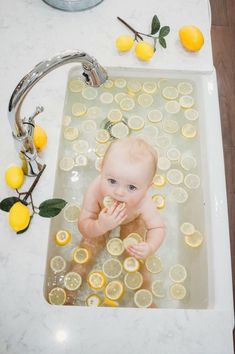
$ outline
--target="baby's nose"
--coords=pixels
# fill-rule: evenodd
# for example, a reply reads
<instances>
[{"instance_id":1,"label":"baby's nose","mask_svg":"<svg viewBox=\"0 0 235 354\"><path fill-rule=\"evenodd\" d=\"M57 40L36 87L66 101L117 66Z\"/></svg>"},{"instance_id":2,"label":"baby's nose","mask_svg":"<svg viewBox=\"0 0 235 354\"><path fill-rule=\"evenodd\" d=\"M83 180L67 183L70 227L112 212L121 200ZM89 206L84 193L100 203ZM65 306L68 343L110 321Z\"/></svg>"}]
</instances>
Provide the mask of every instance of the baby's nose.
<instances>
[{"instance_id":1,"label":"baby's nose","mask_svg":"<svg viewBox=\"0 0 235 354\"><path fill-rule=\"evenodd\" d=\"M121 187L119 187L115 190L115 194L120 197L123 197L124 195L124 189Z\"/></svg>"}]
</instances>

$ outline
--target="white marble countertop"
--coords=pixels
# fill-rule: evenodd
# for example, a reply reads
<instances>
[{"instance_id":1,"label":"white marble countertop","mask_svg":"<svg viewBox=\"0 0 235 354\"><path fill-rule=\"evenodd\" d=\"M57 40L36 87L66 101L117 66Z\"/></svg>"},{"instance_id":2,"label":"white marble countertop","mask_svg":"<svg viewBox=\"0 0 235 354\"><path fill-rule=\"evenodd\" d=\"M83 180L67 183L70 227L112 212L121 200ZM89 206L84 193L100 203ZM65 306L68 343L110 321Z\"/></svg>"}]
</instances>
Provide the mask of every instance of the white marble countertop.
<instances>
[{"instance_id":1,"label":"white marble countertop","mask_svg":"<svg viewBox=\"0 0 235 354\"><path fill-rule=\"evenodd\" d=\"M18 162L7 117L8 103L13 90L20 79L40 61L66 49L78 49L96 57L102 65L197 71L211 71L213 67L212 61L208 7L206 0L163 0L148 0L144 2L132 0L125 1L106 0L94 9L85 12L67 13L53 9L40 0L14 0L0 2L0 38L1 48L0 71L1 92L0 99L0 115L1 119L0 140L3 144L0 153L0 200L11 194L4 181L4 171L10 163ZM46 261L49 226L49 220L35 217L27 233L19 237L9 229L7 215L0 211L0 286L0 353L20 354L33 353L64 353L115 354L144 353L221 354L232 354L231 311L226 305L218 310L212 308L207 310L158 310L63 307L50 306L44 299L43 294L44 272ZM45 111L40 118L47 129L49 140L44 159L48 166L34 194L35 204L52 196L55 165L56 161L54 157L58 147L58 137L63 108L65 88L69 65L45 77L29 94L23 108L25 115L32 113L37 104L45 106ZM131 52L124 55L117 54L114 44L115 37L130 32L116 19L116 15L126 19L132 26L144 31L148 31L152 17L156 12L163 24L171 25L171 33L168 37L168 50L159 49L150 63L140 63ZM185 52L178 42L177 34L179 27L192 22L201 28L205 35L205 45L201 51L195 55Z\"/></svg>"}]
</instances>

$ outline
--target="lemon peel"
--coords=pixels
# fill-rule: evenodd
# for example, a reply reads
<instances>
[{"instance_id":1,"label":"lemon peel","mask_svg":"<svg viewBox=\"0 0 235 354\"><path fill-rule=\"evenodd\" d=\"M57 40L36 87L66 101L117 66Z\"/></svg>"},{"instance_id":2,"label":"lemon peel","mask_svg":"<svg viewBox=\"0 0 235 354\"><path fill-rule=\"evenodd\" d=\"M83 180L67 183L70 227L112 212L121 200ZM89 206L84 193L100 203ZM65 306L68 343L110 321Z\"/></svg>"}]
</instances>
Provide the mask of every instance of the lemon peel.
<instances>
[{"instance_id":1,"label":"lemon peel","mask_svg":"<svg viewBox=\"0 0 235 354\"><path fill-rule=\"evenodd\" d=\"M29 224L30 220L30 211L28 207L20 202L16 202L10 209L9 214L9 224L14 231L18 232L23 230L26 229Z\"/></svg>"},{"instance_id":2,"label":"lemon peel","mask_svg":"<svg viewBox=\"0 0 235 354\"><path fill-rule=\"evenodd\" d=\"M7 185L11 188L16 189L20 188L23 185L24 181L24 175L23 171L21 167L16 165L11 165L13 166L8 167L6 171L5 172L5 181Z\"/></svg>"}]
</instances>

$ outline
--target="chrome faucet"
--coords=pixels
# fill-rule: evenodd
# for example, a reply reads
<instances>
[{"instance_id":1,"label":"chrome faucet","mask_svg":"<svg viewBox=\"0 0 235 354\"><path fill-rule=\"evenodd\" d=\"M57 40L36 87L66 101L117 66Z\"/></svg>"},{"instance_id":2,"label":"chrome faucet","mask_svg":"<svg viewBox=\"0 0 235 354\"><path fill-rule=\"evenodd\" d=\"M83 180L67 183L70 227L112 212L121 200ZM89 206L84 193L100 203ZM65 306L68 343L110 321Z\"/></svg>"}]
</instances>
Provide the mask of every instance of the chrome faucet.
<instances>
[{"instance_id":1,"label":"chrome faucet","mask_svg":"<svg viewBox=\"0 0 235 354\"><path fill-rule=\"evenodd\" d=\"M14 90L10 99L8 109L8 116L12 130L12 134L16 144L16 148L19 153L20 157L23 161L23 168L26 175L35 176L41 171L43 164L37 153L37 151L33 142L34 122L34 118L43 111L43 107L37 107L34 113L30 117L22 119L20 115L21 106L28 93L35 84L43 77L56 68L68 63L75 62L79 62L82 64L84 80L88 85L97 87L104 83L108 78L107 73L103 67L93 58L85 53L75 50L71 51L66 51L61 53L50 59L45 60L37 64L32 71L23 77Z\"/></svg>"}]
</instances>

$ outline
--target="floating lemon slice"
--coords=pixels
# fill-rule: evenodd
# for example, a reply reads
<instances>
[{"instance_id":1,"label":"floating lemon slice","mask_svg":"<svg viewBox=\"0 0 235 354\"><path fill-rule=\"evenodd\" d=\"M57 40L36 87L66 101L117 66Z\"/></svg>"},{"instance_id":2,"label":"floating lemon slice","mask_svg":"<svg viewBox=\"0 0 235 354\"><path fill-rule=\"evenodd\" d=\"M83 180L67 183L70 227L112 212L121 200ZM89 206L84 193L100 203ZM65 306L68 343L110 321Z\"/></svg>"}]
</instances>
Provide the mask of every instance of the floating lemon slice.
<instances>
[{"instance_id":1,"label":"floating lemon slice","mask_svg":"<svg viewBox=\"0 0 235 354\"><path fill-rule=\"evenodd\" d=\"M124 252L124 248L123 243L121 239L115 237L109 240L106 247L108 252L113 256L119 256Z\"/></svg>"},{"instance_id":2,"label":"floating lemon slice","mask_svg":"<svg viewBox=\"0 0 235 354\"><path fill-rule=\"evenodd\" d=\"M102 112L100 108L101 107L93 106L91 108L90 106L87 110L87 115L86 113L87 117L89 117L91 119L96 119L101 117Z\"/></svg>"},{"instance_id":3,"label":"floating lemon slice","mask_svg":"<svg viewBox=\"0 0 235 354\"><path fill-rule=\"evenodd\" d=\"M145 122L143 118L139 116L135 115L131 116L128 120L128 124L129 128L135 131L143 129Z\"/></svg>"},{"instance_id":4,"label":"floating lemon slice","mask_svg":"<svg viewBox=\"0 0 235 354\"><path fill-rule=\"evenodd\" d=\"M143 282L143 277L141 273L137 272L132 272L134 273L127 273L124 278L124 283L127 288L131 290L136 290L140 288L142 286Z\"/></svg>"},{"instance_id":5,"label":"floating lemon slice","mask_svg":"<svg viewBox=\"0 0 235 354\"><path fill-rule=\"evenodd\" d=\"M155 274L160 273L163 269L162 263L160 258L154 255L153 255L146 258L145 263L146 268L150 273L154 273Z\"/></svg>"},{"instance_id":6,"label":"floating lemon slice","mask_svg":"<svg viewBox=\"0 0 235 354\"><path fill-rule=\"evenodd\" d=\"M186 108L191 108L194 104L194 98L191 96L181 96L179 100L179 102L181 106L181 107Z\"/></svg>"},{"instance_id":7,"label":"floating lemon slice","mask_svg":"<svg viewBox=\"0 0 235 354\"><path fill-rule=\"evenodd\" d=\"M64 278L64 286L67 290L74 291L78 289L80 287L82 283L82 279L81 275L75 272L70 272L66 274Z\"/></svg>"},{"instance_id":8,"label":"floating lemon slice","mask_svg":"<svg viewBox=\"0 0 235 354\"><path fill-rule=\"evenodd\" d=\"M114 205L116 201L110 196L105 196L103 199L103 204L105 208L109 208L113 206Z\"/></svg>"},{"instance_id":9,"label":"floating lemon slice","mask_svg":"<svg viewBox=\"0 0 235 354\"><path fill-rule=\"evenodd\" d=\"M183 168L184 169L188 171L195 168L197 166L197 162L195 158L193 156L187 155L183 155L181 158L181 159L180 163Z\"/></svg>"},{"instance_id":10,"label":"floating lemon slice","mask_svg":"<svg viewBox=\"0 0 235 354\"><path fill-rule=\"evenodd\" d=\"M66 262L64 258L61 256L55 256L51 259L50 263L50 267L55 274L56 272L56 274L61 272L65 270L66 266Z\"/></svg>"},{"instance_id":11,"label":"floating lemon slice","mask_svg":"<svg viewBox=\"0 0 235 354\"><path fill-rule=\"evenodd\" d=\"M81 127L82 131L86 133L90 133L95 131L97 127L97 125L95 121L90 119L87 119L82 122Z\"/></svg>"},{"instance_id":12,"label":"floating lemon slice","mask_svg":"<svg viewBox=\"0 0 235 354\"><path fill-rule=\"evenodd\" d=\"M79 79L73 79L69 81L69 88L71 92L81 92L85 85L84 81L83 81Z\"/></svg>"},{"instance_id":13,"label":"floating lemon slice","mask_svg":"<svg viewBox=\"0 0 235 354\"><path fill-rule=\"evenodd\" d=\"M62 125L65 126L69 126L69 124L70 124L72 119L71 116L67 115L66 114L63 118Z\"/></svg>"},{"instance_id":14,"label":"floating lemon slice","mask_svg":"<svg viewBox=\"0 0 235 354\"><path fill-rule=\"evenodd\" d=\"M126 97L128 97L126 93L120 92L118 93L114 96L114 98L115 102L119 104L120 104L121 100Z\"/></svg>"},{"instance_id":15,"label":"floating lemon slice","mask_svg":"<svg viewBox=\"0 0 235 354\"><path fill-rule=\"evenodd\" d=\"M111 307L118 307L119 305L117 301L114 301L109 299L105 297L102 303L102 305L103 305Z\"/></svg>"},{"instance_id":16,"label":"floating lemon slice","mask_svg":"<svg viewBox=\"0 0 235 354\"><path fill-rule=\"evenodd\" d=\"M72 141L78 138L79 135L79 131L77 127L66 127L63 134L65 139L71 141Z\"/></svg>"},{"instance_id":17,"label":"floating lemon slice","mask_svg":"<svg viewBox=\"0 0 235 354\"><path fill-rule=\"evenodd\" d=\"M98 140L98 142L103 144L104 143L108 142L110 138L110 135L108 131L104 129L100 129L96 132L96 136L95 138L97 142Z\"/></svg>"},{"instance_id":18,"label":"floating lemon slice","mask_svg":"<svg viewBox=\"0 0 235 354\"><path fill-rule=\"evenodd\" d=\"M152 125L145 125L145 126L143 130L144 137L145 135L148 140L148 138L152 139L158 136L159 132L158 128Z\"/></svg>"},{"instance_id":19,"label":"floating lemon slice","mask_svg":"<svg viewBox=\"0 0 235 354\"><path fill-rule=\"evenodd\" d=\"M145 289L140 289L139 291L138 289L134 296L134 301L137 307L142 308L147 308L151 305L153 301L153 297L151 292L149 290Z\"/></svg>"},{"instance_id":20,"label":"floating lemon slice","mask_svg":"<svg viewBox=\"0 0 235 354\"><path fill-rule=\"evenodd\" d=\"M180 127L179 126L178 122L174 120L173 120L168 119L163 122L163 130L168 133L170 134L174 134L178 132Z\"/></svg>"},{"instance_id":21,"label":"floating lemon slice","mask_svg":"<svg viewBox=\"0 0 235 354\"><path fill-rule=\"evenodd\" d=\"M87 157L81 154L75 157L75 166L86 166L88 164L88 160Z\"/></svg>"},{"instance_id":22,"label":"floating lemon slice","mask_svg":"<svg viewBox=\"0 0 235 354\"><path fill-rule=\"evenodd\" d=\"M195 230L195 232L191 235L185 235L184 239L186 244L191 247L196 248L200 246L201 246L201 245L203 241L203 237L201 233L199 231Z\"/></svg>"},{"instance_id":23,"label":"floating lemon slice","mask_svg":"<svg viewBox=\"0 0 235 354\"><path fill-rule=\"evenodd\" d=\"M188 199L188 192L187 194L186 190L181 187L173 187L171 191L171 197L175 202L180 203L185 203Z\"/></svg>"},{"instance_id":24,"label":"floating lemon slice","mask_svg":"<svg viewBox=\"0 0 235 354\"><path fill-rule=\"evenodd\" d=\"M153 179L153 182L154 186L159 187L163 187L166 183L166 178L165 176L160 174L156 174Z\"/></svg>"},{"instance_id":25,"label":"floating lemon slice","mask_svg":"<svg viewBox=\"0 0 235 354\"><path fill-rule=\"evenodd\" d=\"M102 304L102 300L101 299L98 295L94 294L92 294L88 296L86 300L86 305L90 307L97 307L101 305Z\"/></svg>"},{"instance_id":26,"label":"floating lemon slice","mask_svg":"<svg viewBox=\"0 0 235 354\"><path fill-rule=\"evenodd\" d=\"M159 194L156 194L152 196L152 198L156 205L157 209L163 209L165 206L165 198L164 196Z\"/></svg>"},{"instance_id":27,"label":"floating lemon slice","mask_svg":"<svg viewBox=\"0 0 235 354\"><path fill-rule=\"evenodd\" d=\"M157 85L156 82L152 81L147 81L143 83L143 91L149 94L151 94L155 93L157 89Z\"/></svg>"},{"instance_id":28,"label":"floating lemon slice","mask_svg":"<svg viewBox=\"0 0 235 354\"><path fill-rule=\"evenodd\" d=\"M168 158L164 157L159 157L158 162L158 168L163 171L167 171L171 166L171 162Z\"/></svg>"},{"instance_id":29,"label":"floating lemon slice","mask_svg":"<svg viewBox=\"0 0 235 354\"><path fill-rule=\"evenodd\" d=\"M183 95L190 95L193 91L193 87L191 83L185 82L180 82L177 86L179 93Z\"/></svg>"},{"instance_id":30,"label":"floating lemon slice","mask_svg":"<svg viewBox=\"0 0 235 354\"><path fill-rule=\"evenodd\" d=\"M168 84L169 84L169 80L165 78L160 78L158 82L157 81L157 85L159 89Z\"/></svg>"},{"instance_id":31,"label":"floating lemon slice","mask_svg":"<svg viewBox=\"0 0 235 354\"><path fill-rule=\"evenodd\" d=\"M108 118L110 122L115 123L120 122L122 119L122 112L118 109L113 109L111 110L110 110L107 116L107 118Z\"/></svg>"},{"instance_id":32,"label":"floating lemon slice","mask_svg":"<svg viewBox=\"0 0 235 354\"><path fill-rule=\"evenodd\" d=\"M118 277L121 275L123 268L121 262L117 259L113 258L109 258L111 259L108 259L104 262L102 267L103 273L104 273L106 277L111 278L113 279Z\"/></svg>"},{"instance_id":33,"label":"floating lemon slice","mask_svg":"<svg viewBox=\"0 0 235 354\"><path fill-rule=\"evenodd\" d=\"M76 152L81 154L86 153L87 153L89 148L89 144L87 140L80 139L80 140L75 141L72 145L72 149Z\"/></svg>"},{"instance_id":34,"label":"floating lemon slice","mask_svg":"<svg viewBox=\"0 0 235 354\"><path fill-rule=\"evenodd\" d=\"M126 237L123 241L123 245L126 250L131 246L135 245L139 243L136 239L136 238L129 236L130 237Z\"/></svg>"},{"instance_id":35,"label":"floating lemon slice","mask_svg":"<svg viewBox=\"0 0 235 354\"><path fill-rule=\"evenodd\" d=\"M200 177L198 175L194 174L189 174L185 176L184 181L185 186L190 189L197 189L200 185Z\"/></svg>"},{"instance_id":36,"label":"floating lemon slice","mask_svg":"<svg viewBox=\"0 0 235 354\"><path fill-rule=\"evenodd\" d=\"M168 112L170 114L176 114L180 112L180 103L179 105L178 101L177 101L174 100L170 101L165 104L165 108L166 112Z\"/></svg>"},{"instance_id":37,"label":"floating lemon slice","mask_svg":"<svg viewBox=\"0 0 235 354\"><path fill-rule=\"evenodd\" d=\"M112 80L108 79L108 81L107 79L103 85L104 87L109 89L113 87L114 84Z\"/></svg>"},{"instance_id":38,"label":"floating lemon slice","mask_svg":"<svg viewBox=\"0 0 235 354\"><path fill-rule=\"evenodd\" d=\"M104 287L106 283L106 279L104 274L101 272L93 271L88 275L88 279L87 281L90 287L95 290L99 290L103 288Z\"/></svg>"},{"instance_id":39,"label":"floating lemon slice","mask_svg":"<svg viewBox=\"0 0 235 354\"><path fill-rule=\"evenodd\" d=\"M68 244L71 240L71 233L65 230L59 230L56 234L55 236L55 240L56 244L60 246L64 246Z\"/></svg>"},{"instance_id":40,"label":"floating lemon slice","mask_svg":"<svg viewBox=\"0 0 235 354\"><path fill-rule=\"evenodd\" d=\"M130 238L134 239L139 243L143 241L143 237L137 233L133 232L134 233L130 233L126 238Z\"/></svg>"},{"instance_id":41,"label":"floating lemon slice","mask_svg":"<svg viewBox=\"0 0 235 354\"><path fill-rule=\"evenodd\" d=\"M156 138L156 145L160 148L164 149L170 146L171 144L171 137L168 135L161 135Z\"/></svg>"},{"instance_id":42,"label":"floating lemon slice","mask_svg":"<svg viewBox=\"0 0 235 354\"><path fill-rule=\"evenodd\" d=\"M180 230L184 235L192 235L195 231L195 226L191 223L187 222L184 222L182 225L181 223Z\"/></svg>"},{"instance_id":43,"label":"floating lemon slice","mask_svg":"<svg viewBox=\"0 0 235 354\"><path fill-rule=\"evenodd\" d=\"M181 284L173 284L172 286L171 284L170 291L170 296L175 300L183 300L185 298L187 291L186 293L186 288Z\"/></svg>"},{"instance_id":44,"label":"floating lemon slice","mask_svg":"<svg viewBox=\"0 0 235 354\"><path fill-rule=\"evenodd\" d=\"M107 149L109 145L110 144L105 144L101 143L103 144L97 144L95 150L95 152L98 157L102 157L104 156Z\"/></svg>"},{"instance_id":45,"label":"floating lemon slice","mask_svg":"<svg viewBox=\"0 0 235 354\"><path fill-rule=\"evenodd\" d=\"M179 150L177 148L173 147L171 149L170 147L167 151L167 157L170 161L174 162L178 162L180 160L181 154Z\"/></svg>"},{"instance_id":46,"label":"floating lemon slice","mask_svg":"<svg viewBox=\"0 0 235 354\"><path fill-rule=\"evenodd\" d=\"M97 96L97 90L95 88L91 87L87 87L82 90L82 95L85 99L90 100L94 100Z\"/></svg>"},{"instance_id":47,"label":"floating lemon slice","mask_svg":"<svg viewBox=\"0 0 235 354\"><path fill-rule=\"evenodd\" d=\"M153 97L150 95L145 93L138 95L138 102L140 106L145 108L150 107L153 103Z\"/></svg>"},{"instance_id":48,"label":"floating lemon slice","mask_svg":"<svg viewBox=\"0 0 235 354\"><path fill-rule=\"evenodd\" d=\"M89 261L91 256L90 257L90 252L85 248L80 247L76 247L73 251L73 259L76 263L80 264L84 264L88 262Z\"/></svg>"},{"instance_id":49,"label":"floating lemon slice","mask_svg":"<svg viewBox=\"0 0 235 354\"><path fill-rule=\"evenodd\" d=\"M117 300L118 300L122 297L124 293L124 289L123 285L120 281L114 280L113 280L106 286L105 291L105 295L108 299L116 301Z\"/></svg>"},{"instance_id":50,"label":"floating lemon slice","mask_svg":"<svg viewBox=\"0 0 235 354\"><path fill-rule=\"evenodd\" d=\"M182 183L184 178L184 177L183 173L179 170L177 169L170 169L167 173L167 178L168 182L174 185L177 185Z\"/></svg>"},{"instance_id":51,"label":"floating lemon slice","mask_svg":"<svg viewBox=\"0 0 235 354\"><path fill-rule=\"evenodd\" d=\"M65 290L59 287L55 287L57 288L54 288L50 291L48 296L50 304L55 305L64 305L66 301L66 294Z\"/></svg>"},{"instance_id":52,"label":"floating lemon slice","mask_svg":"<svg viewBox=\"0 0 235 354\"><path fill-rule=\"evenodd\" d=\"M184 266L180 264L176 264L171 267L169 271L169 276L170 280L176 283L180 283L185 281L187 277L187 272Z\"/></svg>"},{"instance_id":53,"label":"floating lemon slice","mask_svg":"<svg viewBox=\"0 0 235 354\"><path fill-rule=\"evenodd\" d=\"M121 99L120 104L120 108L125 111L131 111L135 106L135 102L132 98L128 97L125 97Z\"/></svg>"},{"instance_id":54,"label":"floating lemon slice","mask_svg":"<svg viewBox=\"0 0 235 354\"><path fill-rule=\"evenodd\" d=\"M182 135L187 138L194 138L196 136L197 132L196 127L193 125L189 123L187 123L182 126Z\"/></svg>"},{"instance_id":55,"label":"floating lemon slice","mask_svg":"<svg viewBox=\"0 0 235 354\"><path fill-rule=\"evenodd\" d=\"M129 81L128 81L127 85L127 89L132 92L135 93L139 92L140 91L142 87L141 83L137 80L131 80Z\"/></svg>"},{"instance_id":56,"label":"floating lemon slice","mask_svg":"<svg viewBox=\"0 0 235 354\"><path fill-rule=\"evenodd\" d=\"M149 112L147 116L149 121L153 123L157 123L161 121L163 119L163 115L161 111L157 109L156 109L149 111Z\"/></svg>"},{"instance_id":57,"label":"floating lemon slice","mask_svg":"<svg viewBox=\"0 0 235 354\"><path fill-rule=\"evenodd\" d=\"M160 280L156 280L152 282L151 288L153 295L157 297L158 298L164 298L165 296L165 291L163 286L163 282Z\"/></svg>"},{"instance_id":58,"label":"floating lemon slice","mask_svg":"<svg viewBox=\"0 0 235 354\"><path fill-rule=\"evenodd\" d=\"M100 96L100 98L99 96L101 102L104 104L110 104L112 103L114 98L112 94L109 92L103 92Z\"/></svg>"},{"instance_id":59,"label":"floating lemon slice","mask_svg":"<svg viewBox=\"0 0 235 354\"><path fill-rule=\"evenodd\" d=\"M102 163L103 159L101 156L100 158L96 158L95 165L96 170L100 172L101 172L102 167Z\"/></svg>"},{"instance_id":60,"label":"floating lemon slice","mask_svg":"<svg viewBox=\"0 0 235 354\"><path fill-rule=\"evenodd\" d=\"M71 171L69 170L73 169L75 163L73 158L71 157L64 157L60 160L59 165L60 169L64 171Z\"/></svg>"},{"instance_id":61,"label":"floating lemon slice","mask_svg":"<svg viewBox=\"0 0 235 354\"><path fill-rule=\"evenodd\" d=\"M124 260L123 264L124 270L128 272L135 272L139 270L140 266L140 264L138 260L134 257L128 257Z\"/></svg>"},{"instance_id":62,"label":"floating lemon slice","mask_svg":"<svg viewBox=\"0 0 235 354\"><path fill-rule=\"evenodd\" d=\"M169 87L165 87L162 91L162 96L167 99L171 100L175 100L178 96L178 92L177 88L176 88L172 86L167 86Z\"/></svg>"},{"instance_id":63,"label":"floating lemon slice","mask_svg":"<svg viewBox=\"0 0 235 354\"><path fill-rule=\"evenodd\" d=\"M72 113L75 117L79 117L83 116L86 112L87 110L86 106L82 103L78 102L79 103L74 103L72 106Z\"/></svg>"},{"instance_id":64,"label":"floating lemon slice","mask_svg":"<svg viewBox=\"0 0 235 354\"><path fill-rule=\"evenodd\" d=\"M114 81L114 85L118 88L124 88L127 84L126 80L123 78L119 78Z\"/></svg>"},{"instance_id":65,"label":"floating lemon slice","mask_svg":"<svg viewBox=\"0 0 235 354\"><path fill-rule=\"evenodd\" d=\"M191 121L194 121L198 119L199 115L198 111L196 109L190 108L191 109L186 109L184 113L185 118Z\"/></svg>"},{"instance_id":66,"label":"floating lemon slice","mask_svg":"<svg viewBox=\"0 0 235 354\"><path fill-rule=\"evenodd\" d=\"M114 124L111 129L111 134L114 138L121 139L129 135L129 129L127 125L122 122L121 122Z\"/></svg>"},{"instance_id":67,"label":"floating lemon slice","mask_svg":"<svg viewBox=\"0 0 235 354\"><path fill-rule=\"evenodd\" d=\"M64 219L68 222L69 222L73 223L78 221L79 214L81 209L80 208L77 204L71 203L69 204L67 204L63 211Z\"/></svg>"}]
</instances>

